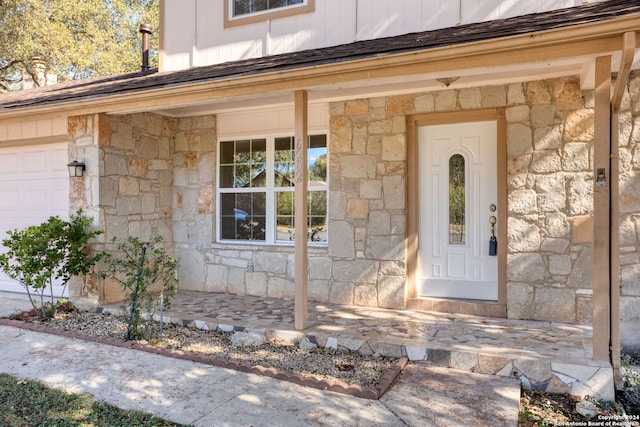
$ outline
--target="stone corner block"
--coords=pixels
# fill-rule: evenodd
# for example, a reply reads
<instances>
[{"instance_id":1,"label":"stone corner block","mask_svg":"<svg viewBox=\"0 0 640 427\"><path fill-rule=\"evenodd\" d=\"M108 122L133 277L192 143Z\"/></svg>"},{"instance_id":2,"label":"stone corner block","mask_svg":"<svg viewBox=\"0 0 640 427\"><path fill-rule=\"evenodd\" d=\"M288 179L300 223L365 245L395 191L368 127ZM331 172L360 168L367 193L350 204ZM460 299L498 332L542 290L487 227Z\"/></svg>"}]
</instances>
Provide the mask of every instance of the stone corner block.
<instances>
[{"instance_id":1,"label":"stone corner block","mask_svg":"<svg viewBox=\"0 0 640 427\"><path fill-rule=\"evenodd\" d=\"M605 364L608 366L588 366L558 363L552 363L551 368L554 376L558 377L566 384L571 386L571 395L580 397L590 396L598 400L611 401L615 401L615 389L613 375L613 369L610 364Z\"/></svg>"}]
</instances>

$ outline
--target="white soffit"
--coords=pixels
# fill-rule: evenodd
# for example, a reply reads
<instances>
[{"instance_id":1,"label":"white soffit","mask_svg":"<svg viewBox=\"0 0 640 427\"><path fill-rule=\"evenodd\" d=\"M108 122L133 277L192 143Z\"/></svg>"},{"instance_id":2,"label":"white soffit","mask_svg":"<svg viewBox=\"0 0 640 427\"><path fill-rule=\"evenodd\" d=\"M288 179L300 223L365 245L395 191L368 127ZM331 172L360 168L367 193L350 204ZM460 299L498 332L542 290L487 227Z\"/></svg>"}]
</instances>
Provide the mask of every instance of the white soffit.
<instances>
[{"instance_id":1,"label":"white soffit","mask_svg":"<svg viewBox=\"0 0 640 427\"><path fill-rule=\"evenodd\" d=\"M459 78L448 87L456 89L504 84L569 76L588 77L588 68L595 60L590 57L585 57L497 67L485 67L477 69L453 70L448 73L431 73L372 79L366 79L307 87L310 102L331 102L352 99L435 91L447 88L435 79L446 77ZM271 106L291 105L293 101L293 91L282 91L280 92L258 93L250 96L220 99L195 104L186 102L182 105L156 108L156 112L173 117L181 117L197 115L211 114ZM617 66L613 63L612 70L617 72Z\"/></svg>"}]
</instances>

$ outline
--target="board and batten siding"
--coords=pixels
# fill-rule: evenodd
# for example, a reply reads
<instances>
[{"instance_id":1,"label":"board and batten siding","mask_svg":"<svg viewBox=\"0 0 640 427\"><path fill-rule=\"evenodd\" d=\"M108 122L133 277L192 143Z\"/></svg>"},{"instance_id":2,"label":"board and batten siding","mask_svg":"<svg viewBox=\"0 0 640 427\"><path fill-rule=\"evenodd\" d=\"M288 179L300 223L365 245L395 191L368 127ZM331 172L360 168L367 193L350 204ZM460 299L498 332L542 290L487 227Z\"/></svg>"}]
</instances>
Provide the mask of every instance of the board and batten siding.
<instances>
[{"instance_id":1,"label":"board and batten siding","mask_svg":"<svg viewBox=\"0 0 640 427\"><path fill-rule=\"evenodd\" d=\"M269 134L284 136L293 135L295 123L294 118L294 111L292 106L283 106L273 108L250 111L240 111L217 114L217 133L218 139L238 137L247 137L262 136ZM330 117L328 104L309 104L308 130L312 133L328 132Z\"/></svg>"},{"instance_id":2,"label":"board and batten siding","mask_svg":"<svg viewBox=\"0 0 640 427\"><path fill-rule=\"evenodd\" d=\"M48 138L60 136L61 138L67 135L67 121L65 117L60 118L36 120L32 121L17 121L9 123L0 123L0 146L9 144L14 145L22 140L22 143L34 143L30 139Z\"/></svg>"},{"instance_id":3,"label":"board and batten siding","mask_svg":"<svg viewBox=\"0 0 640 427\"><path fill-rule=\"evenodd\" d=\"M602 0L482 0L315 0L315 12L224 28L224 0L165 0L163 7L163 34L161 66L162 71L172 71L238 60L339 45L357 41L373 39L511 17L597 2Z\"/></svg>"}]
</instances>

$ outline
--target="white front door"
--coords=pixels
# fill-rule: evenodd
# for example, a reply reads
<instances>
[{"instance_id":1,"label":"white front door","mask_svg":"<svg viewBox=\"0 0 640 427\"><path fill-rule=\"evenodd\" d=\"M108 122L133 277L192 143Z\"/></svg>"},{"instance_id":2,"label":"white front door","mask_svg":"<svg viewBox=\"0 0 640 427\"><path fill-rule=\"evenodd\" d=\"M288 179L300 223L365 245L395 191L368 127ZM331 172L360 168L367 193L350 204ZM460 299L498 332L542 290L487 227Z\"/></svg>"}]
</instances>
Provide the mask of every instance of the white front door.
<instances>
[{"instance_id":1,"label":"white front door","mask_svg":"<svg viewBox=\"0 0 640 427\"><path fill-rule=\"evenodd\" d=\"M0 253L7 251L1 243L7 236L7 230L21 229L33 225L38 225L55 215L67 220L69 211L69 177L66 165L68 163L67 142L50 144L15 147L0 147ZM0 271L0 291L25 292L24 287ZM63 290L61 286L54 284L54 295L61 296Z\"/></svg>"},{"instance_id":2,"label":"white front door","mask_svg":"<svg viewBox=\"0 0 640 427\"><path fill-rule=\"evenodd\" d=\"M419 224L419 296L498 301L497 256L491 255L489 249L492 232L491 218L497 219L496 121L479 122L420 127L418 132Z\"/></svg>"}]
</instances>

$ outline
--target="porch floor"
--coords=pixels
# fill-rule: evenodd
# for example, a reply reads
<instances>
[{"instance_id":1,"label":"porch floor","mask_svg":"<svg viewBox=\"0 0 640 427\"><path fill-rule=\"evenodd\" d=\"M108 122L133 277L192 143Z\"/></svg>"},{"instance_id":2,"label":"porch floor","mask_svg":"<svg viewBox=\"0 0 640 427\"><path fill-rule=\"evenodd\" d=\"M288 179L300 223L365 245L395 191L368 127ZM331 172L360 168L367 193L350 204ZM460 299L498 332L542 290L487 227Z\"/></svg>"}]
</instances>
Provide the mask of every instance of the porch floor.
<instances>
[{"instance_id":1,"label":"porch floor","mask_svg":"<svg viewBox=\"0 0 640 427\"><path fill-rule=\"evenodd\" d=\"M308 302L308 328L298 332L294 326L294 300L208 292L181 291L174 296L171 308L163 313L164 321L211 330L220 329L225 331L256 330L297 342L305 338L324 347L344 348L366 354L379 354L392 357L407 357L413 361L426 361L436 365L490 374L521 377L525 385L556 392L564 392L576 395L608 395L592 387L600 388L603 380L608 383L608 379L601 378L593 385L593 377L607 377L600 369L610 370L610 363L593 361L592 330L590 326L541 321L518 320L457 314L417 311L405 309L387 309ZM105 311L119 311L120 305L102 306Z\"/></svg>"}]
</instances>

